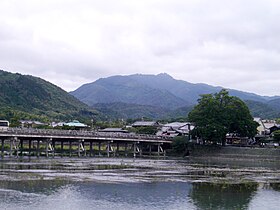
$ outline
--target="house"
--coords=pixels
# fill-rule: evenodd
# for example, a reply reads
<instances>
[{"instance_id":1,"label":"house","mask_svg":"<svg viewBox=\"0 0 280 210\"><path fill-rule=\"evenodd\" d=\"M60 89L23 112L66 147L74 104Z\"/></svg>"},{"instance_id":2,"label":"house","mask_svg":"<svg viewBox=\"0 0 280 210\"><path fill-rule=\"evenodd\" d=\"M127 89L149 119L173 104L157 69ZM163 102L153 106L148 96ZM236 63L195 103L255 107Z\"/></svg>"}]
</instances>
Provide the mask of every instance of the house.
<instances>
[{"instance_id":1,"label":"house","mask_svg":"<svg viewBox=\"0 0 280 210\"><path fill-rule=\"evenodd\" d=\"M257 126L258 134L259 135L269 135L271 134L271 130L269 130L275 126L277 126L276 121L272 120L263 120L260 118L254 118L254 121L258 122L259 124L258 128Z\"/></svg>"},{"instance_id":2,"label":"house","mask_svg":"<svg viewBox=\"0 0 280 210\"><path fill-rule=\"evenodd\" d=\"M157 135L160 136L169 136L169 137L184 136L189 135L189 132L195 127L188 122L171 122L173 123L169 123L162 126L161 130L157 132Z\"/></svg>"},{"instance_id":3,"label":"house","mask_svg":"<svg viewBox=\"0 0 280 210\"><path fill-rule=\"evenodd\" d=\"M55 127L63 127L65 123L66 122L53 122L50 124L51 126L52 127L54 128Z\"/></svg>"},{"instance_id":4,"label":"house","mask_svg":"<svg viewBox=\"0 0 280 210\"><path fill-rule=\"evenodd\" d=\"M280 130L280 125L279 124L275 124L275 125L269 128L270 132L271 135L274 131Z\"/></svg>"},{"instance_id":5,"label":"house","mask_svg":"<svg viewBox=\"0 0 280 210\"><path fill-rule=\"evenodd\" d=\"M34 128L47 125L46 123L38 122L40 121L26 120L20 120L19 122L21 123L21 127Z\"/></svg>"},{"instance_id":6,"label":"house","mask_svg":"<svg viewBox=\"0 0 280 210\"><path fill-rule=\"evenodd\" d=\"M72 120L74 121L63 124L66 126L73 127L76 129L83 129L88 127L88 125L81 123L77 120Z\"/></svg>"}]
</instances>

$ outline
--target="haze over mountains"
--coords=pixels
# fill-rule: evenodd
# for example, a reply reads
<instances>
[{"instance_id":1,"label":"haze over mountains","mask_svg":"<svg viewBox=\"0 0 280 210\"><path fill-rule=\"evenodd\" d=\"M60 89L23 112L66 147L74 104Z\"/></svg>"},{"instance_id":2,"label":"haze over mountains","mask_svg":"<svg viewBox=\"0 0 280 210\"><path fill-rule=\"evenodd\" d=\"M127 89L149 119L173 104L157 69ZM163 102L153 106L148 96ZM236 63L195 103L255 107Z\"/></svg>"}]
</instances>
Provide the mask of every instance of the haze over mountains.
<instances>
[{"instance_id":1,"label":"haze over mountains","mask_svg":"<svg viewBox=\"0 0 280 210\"><path fill-rule=\"evenodd\" d=\"M108 112L115 112L116 117L117 116L116 112L120 113L120 117L125 117L123 111L127 110L128 106L138 118L144 113L144 110L155 113L153 117L161 117L168 116L171 112L176 117L181 114L181 110L189 111L197 102L197 100L201 94L214 93L220 91L223 87L216 87L205 84L195 84L173 78L167 74L163 73L156 75L145 75L137 74L126 76L115 76L99 79L97 81L83 85L76 90L70 93L77 98L90 106L94 107L98 110L106 110ZM279 116L280 111L280 97L276 96L272 97L262 96L252 93L229 89L230 95L237 96L246 102L254 116L265 117L274 117ZM139 115L136 114L138 111L142 113ZM155 111L159 109L159 113Z\"/></svg>"}]
</instances>

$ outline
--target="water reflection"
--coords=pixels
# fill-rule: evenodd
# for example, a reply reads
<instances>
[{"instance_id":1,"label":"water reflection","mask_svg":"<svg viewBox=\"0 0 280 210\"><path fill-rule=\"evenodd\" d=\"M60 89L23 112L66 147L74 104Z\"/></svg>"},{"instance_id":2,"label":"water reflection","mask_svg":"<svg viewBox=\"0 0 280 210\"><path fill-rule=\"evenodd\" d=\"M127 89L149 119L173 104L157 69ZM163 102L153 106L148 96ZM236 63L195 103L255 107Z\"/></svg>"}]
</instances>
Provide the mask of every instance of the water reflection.
<instances>
[{"instance_id":1,"label":"water reflection","mask_svg":"<svg viewBox=\"0 0 280 210\"><path fill-rule=\"evenodd\" d=\"M193 183L193 186L190 195L195 205L201 209L247 209L250 201L255 194L258 188L258 183L231 184L211 183Z\"/></svg>"},{"instance_id":2,"label":"water reflection","mask_svg":"<svg viewBox=\"0 0 280 210\"><path fill-rule=\"evenodd\" d=\"M127 210L146 209L153 210L164 209L175 210L188 209L192 210L197 209L278 209L278 199L274 199L280 196L280 192L275 190L268 185L261 187L258 183L230 184L198 183L166 182L144 183L124 183L120 184L106 183L82 182L70 182L62 180L50 180L38 181L7 181L9 182L0 181L0 203L1 209L11 210L18 209L28 209L32 210L39 209L64 209L88 209L111 210L120 209Z\"/></svg>"},{"instance_id":3,"label":"water reflection","mask_svg":"<svg viewBox=\"0 0 280 210\"><path fill-rule=\"evenodd\" d=\"M1 183L0 198L0 205L5 209L90 209L131 209L129 210L138 209L187 209L195 209L195 207L188 196L191 188L191 183L141 183L117 184L82 182L65 183L64 181L53 181L39 181L17 182L11 182L7 184Z\"/></svg>"}]
</instances>

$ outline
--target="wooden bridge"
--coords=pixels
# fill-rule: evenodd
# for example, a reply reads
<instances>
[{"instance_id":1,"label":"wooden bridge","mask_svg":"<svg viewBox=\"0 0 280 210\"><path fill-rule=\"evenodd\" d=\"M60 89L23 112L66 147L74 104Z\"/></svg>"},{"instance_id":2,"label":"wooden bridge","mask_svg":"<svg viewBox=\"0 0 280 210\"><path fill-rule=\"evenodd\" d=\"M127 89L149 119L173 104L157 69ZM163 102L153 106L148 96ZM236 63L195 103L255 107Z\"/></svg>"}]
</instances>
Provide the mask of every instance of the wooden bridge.
<instances>
[{"instance_id":1,"label":"wooden bridge","mask_svg":"<svg viewBox=\"0 0 280 210\"><path fill-rule=\"evenodd\" d=\"M62 130L44 129L40 129L8 128L7 130L0 130L1 157L10 156L22 156L26 155L31 156L46 156L46 157L59 155L62 156L79 156L77 157L86 156L90 157L97 156L130 156L137 157L158 155L159 156L165 156L165 150L170 147L172 140L168 138L164 138L153 135L143 135L128 133L109 133L93 131Z\"/></svg>"}]
</instances>

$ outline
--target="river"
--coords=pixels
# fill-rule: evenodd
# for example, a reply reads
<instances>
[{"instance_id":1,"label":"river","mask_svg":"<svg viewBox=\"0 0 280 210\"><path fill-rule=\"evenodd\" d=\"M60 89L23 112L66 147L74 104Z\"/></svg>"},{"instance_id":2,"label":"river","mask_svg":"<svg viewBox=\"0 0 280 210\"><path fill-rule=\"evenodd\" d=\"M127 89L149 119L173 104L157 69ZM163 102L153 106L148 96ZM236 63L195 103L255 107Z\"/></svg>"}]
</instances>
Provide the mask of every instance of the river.
<instances>
[{"instance_id":1,"label":"river","mask_svg":"<svg viewBox=\"0 0 280 210\"><path fill-rule=\"evenodd\" d=\"M126 210L147 209L151 210L162 209L172 209L176 210L185 209L271 209L279 210L280 186L280 167L279 162L272 164L262 163L258 165L250 160L244 167L244 161L239 166L237 163L231 164L220 163L190 159L144 159L122 158L25 158L5 158L0 161L1 172L0 177L0 209L30 209L56 209L60 210L73 209L97 209L102 210L119 209Z\"/></svg>"}]
</instances>

